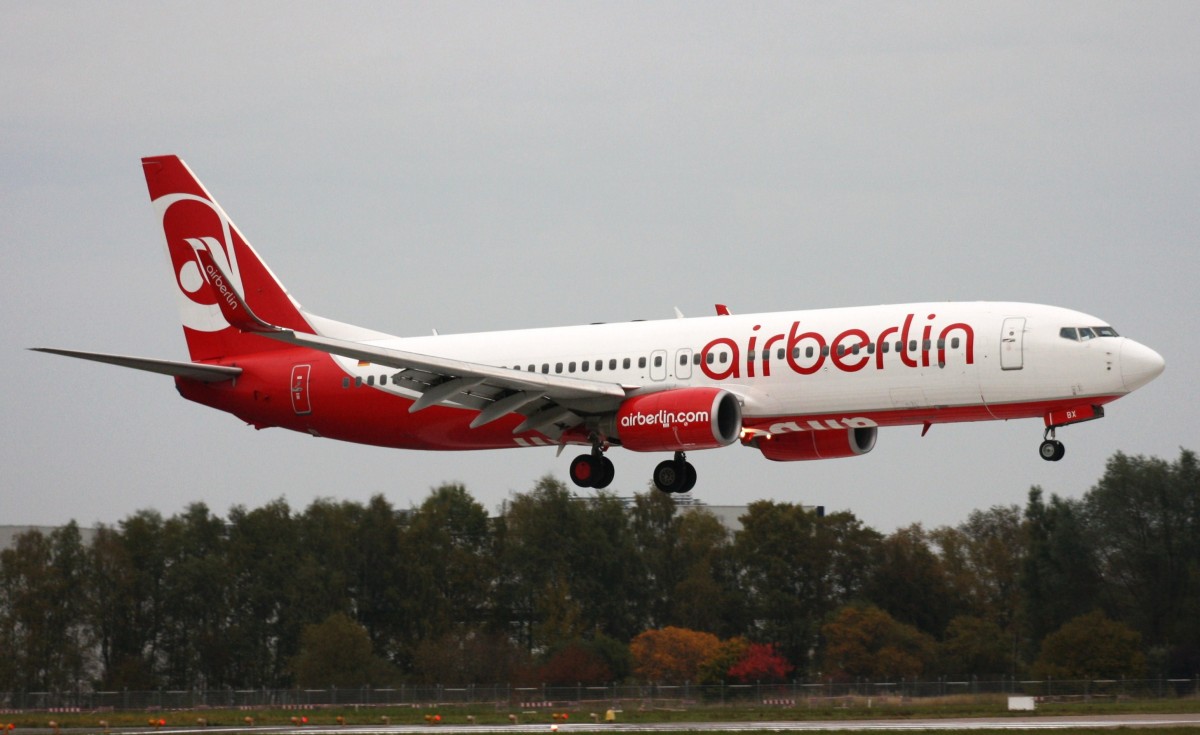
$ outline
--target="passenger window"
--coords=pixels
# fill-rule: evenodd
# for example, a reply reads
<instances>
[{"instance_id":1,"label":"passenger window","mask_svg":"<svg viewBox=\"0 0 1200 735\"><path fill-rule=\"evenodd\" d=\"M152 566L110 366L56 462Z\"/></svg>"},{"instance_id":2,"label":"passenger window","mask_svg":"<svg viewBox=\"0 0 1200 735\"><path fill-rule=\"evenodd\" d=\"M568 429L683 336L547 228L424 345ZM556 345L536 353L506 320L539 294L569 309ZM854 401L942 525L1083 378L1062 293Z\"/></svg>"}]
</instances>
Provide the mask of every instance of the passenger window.
<instances>
[{"instance_id":1,"label":"passenger window","mask_svg":"<svg viewBox=\"0 0 1200 735\"><path fill-rule=\"evenodd\" d=\"M609 360L609 369L612 370L616 370L617 368L617 360L614 358Z\"/></svg>"},{"instance_id":2,"label":"passenger window","mask_svg":"<svg viewBox=\"0 0 1200 735\"><path fill-rule=\"evenodd\" d=\"M827 357L829 354L830 350L829 346L826 345L821 348L821 355Z\"/></svg>"},{"instance_id":3,"label":"passenger window","mask_svg":"<svg viewBox=\"0 0 1200 735\"><path fill-rule=\"evenodd\" d=\"M917 340L910 340L908 348L910 352L917 352Z\"/></svg>"},{"instance_id":4,"label":"passenger window","mask_svg":"<svg viewBox=\"0 0 1200 735\"><path fill-rule=\"evenodd\" d=\"M811 345L806 348L806 358L810 359L814 357L815 352L815 348ZM796 357L799 358L799 350L797 347L796 351L797 353Z\"/></svg>"},{"instance_id":5,"label":"passenger window","mask_svg":"<svg viewBox=\"0 0 1200 735\"><path fill-rule=\"evenodd\" d=\"M530 364L529 366L528 364L528 371L531 372L535 372L535 366L534 364Z\"/></svg>"},{"instance_id":6,"label":"passenger window","mask_svg":"<svg viewBox=\"0 0 1200 735\"><path fill-rule=\"evenodd\" d=\"M778 348L777 351L777 359L779 360L783 360L785 355L784 350L783 348Z\"/></svg>"},{"instance_id":7,"label":"passenger window","mask_svg":"<svg viewBox=\"0 0 1200 735\"><path fill-rule=\"evenodd\" d=\"M945 349L945 340L946 339L942 338L937 340L937 346L938 350Z\"/></svg>"},{"instance_id":8,"label":"passenger window","mask_svg":"<svg viewBox=\"0 0 1200 735\"><path fill-rule=\"evenodd\" d=\"M700 365L701 360L701 356L698 352L693 354L692 361L694 365Z\"/></svg>"},{"instance_id":9,"label":"passenger window","mask_svg":"<svg viewBox=\"0 0 1200 735\"><path fill-rule=\"evenodd\" d=\"M560 374L563 372L563 363L559 362L555 364L555 373Z\"/></svg>"},{"instance_id":10,"label":"passenger window","mask_svg":"<svg viewBox=\"0 0 1200 735\"><path fill-rule=\"evenodd\" d=\"M363 383L363 380L361 376L356 376L355 379L355 387L361 387Z\"/></svg>"},{"instance_id":11,"label":"passenger window","mask_svg":"<svg viewBox=\"0 0 1200 735\"><path fill-rule=\"evenodd\" d=\"M603 368L603 360L597 359L594 366L595 371L601 371Z\"/></svg>"},{"instance_id":12,"label":"passenger window","mask_svg":"<svg viewBox=\"0 0 1200 735\"><path fill-rule=\"evenodd\" d=\"M654 367L661 367L663 364L663 359L661 355L656 355L654 358Z\"/></svg>"},{"instance_id":13,"label":"passenger window","mask_svg":"<svg viewBox=\"0 0 1200 735\"><path fill-rule=\"evenodd\" d=\"M728 360L729 356L727 352L722 352L718 354L718 359L721 364L725 364Z\"/></svg>"},{"instance_id":14,"label":"passenger window","mask_svg":"<svg viewBox=\"0 0 1200 735\"><path fill-rule=\"evenodd\" d=\"M627 357L628 358L624 358L622 364L624 369L630 369L631 365L631 359Z\"/></svg>"},{"instance_id":15,"label":"passenger window","mask_svg":"<svg viewBox=\"0 0 1200 735\"><path fill-rule=\"evenodd\" d=\"M348 377L344 377L343 380L343 388L347 390L350 386L350 378Z\"/></svg>"},{"instance_id":16,"label":"passenger window","mask_svg":"<svg viewBox=\"0 0 1200 735\"><path fill-rule=\"evenodd\" d=\"M706 363L710 365L714 363L715 359L714 353L710 352L706 354L705 359Z\"/></svg>"},{"instance_id":17,"label":"passenger window","mask_svg":"<svg viewBox=\"0 0 1200 735\"><path fill-rule=\"evenodd\" d=\"M927 351L931 349L931 340L924 340L923 343L923 351Z\"/></svg>"},{"instance_id":18,"label":"passenger window","mask_svg":"<svg viewBox=\"0 0 1200 735\"><path fill-rule=\"evenodd\" d=\"M681 354L679 358L679 362L680 366L686 366L688 362L687 354Z\"/></svg>"},{"instance_id":19,"label":"passenger window","mask_svg":"<svg viewBox=\"0 0 1200 735\"><path fill-rule=\"evenodd\" d=\"M568 366L568 372L573 373L575 372L576 368L576 362L572 361L571 361Z\"/></svg>"},{"instance_id":20,"label":"passenger window","mask_svg":"<svg viewBox=\"0 0 1200 735\"><path fill-rule=\"evenodd\" d=\"M954 337L951 341L951 347L954 349L958 349L960 345L960 338Z\"/></svg>"},{"instance_id":21,"label":"passenger window","mask_svg":"<svg viewBox=\"0 0 1200 735\"><path fill-rule=\"evenodd\" d=\"M582 371L583 372L587 372L589 371L590 363L587 361L582 361L580 366Z\"/></svg>"},{"instance_id":22,"label":"passenger window","mask_svg":"<svg viewBox=\"0 0 1200 735\"><path fill-rule=\"evenodd\" d=\"M367 385L370 386L374 386L375 382L373 374L369 376L367 376Z\"/></svg>"},{"instance_id":23,"label":"passenger window","mask_svg":"<svg viewBox=\"0 0 1200 735\"><path fill-rule=\"evenodd\" d=\"M548 374L549 372L549 364L547 363L543 363L542 366L542 370L541 370L543 374Z\"/></svg>"},{"instance_id":24,"label":"passenger window","mask_svg":"<svg viewBox=\"0 0 1200 735\"><path fill-rule=\"evenodd\" d=\"M881 345L881 352L887 354L890 350L890 342L882 342Z\"/></svg>"},{"instance_id":25,"label":"passenger window","mask_svg":"<svg viewBox=\"0 0 1200 735\"><path fill-rule=\"evenodd\" d=\"M638 368L645 368L647 364L647 360L646 357L639 357L638 362Z\"/></svg>"}]
</instances>

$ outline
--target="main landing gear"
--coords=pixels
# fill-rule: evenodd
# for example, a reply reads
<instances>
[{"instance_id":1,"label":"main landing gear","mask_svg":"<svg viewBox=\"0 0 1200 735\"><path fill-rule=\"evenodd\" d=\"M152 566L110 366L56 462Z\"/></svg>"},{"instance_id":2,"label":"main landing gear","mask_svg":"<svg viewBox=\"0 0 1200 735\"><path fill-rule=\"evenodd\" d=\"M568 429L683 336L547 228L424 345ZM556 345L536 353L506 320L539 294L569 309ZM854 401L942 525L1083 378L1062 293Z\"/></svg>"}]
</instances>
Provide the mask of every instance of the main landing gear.
<instances>
[{"instance_id":1,"label":"main landing gear","mask_svg":"<svg viewBox=\"0 0 1200 735\"><path fill-rule=\"evenodd\" d=\"M598 444L593 447L592 453L577 456L571 463L569 472L571 480L579 487L601 489L611 484L615 474L615 469L611 460L604 456L602 447Z\"/></svg>"},{"instance_id":2,"label":"main landing gear","mask_svg":"<svg viewBox=\"0 0 1200 735\"><path fill-rule=\"evenodd\" d=\"M695 486L697 479L697 473L693 465L687 461L684 452L676 452L673 459L664 461L657 465L653 473L653 482L658 490L668 493L687 493Z\"/></svg>"},{"instance_id":3,"label":"main landing gear","mask_svg":"<svg viewBox=\"0 0 1200 735\"><path fill-rule=\"evenodd\" d=\"M615 473L613 463L603 454L604 446L597 442L589 454L581 454L572 461L569 472L570 478L575 485L585 488L603 489L611 484ZM653 473L653 482L658 490L668 493L687 493L696 485L697 473L693 465L687 461L683 452L676 452L673 459L664 461L657 465Z\"/></svg>"},{"instance_id":4,"label":"main landing gear","mask_svg":"<svg viewBox=\"0 0 1200 735\"><path fill-rule=\"evenodd\" d=\"M1055 427L1048 427L1044 435L1044 441L1040 444L1039 451L1041 458L1047 461L1058 461L1062 459L1065 454L1065 448L1062 442L1055 439Z\"/></svg>"}]
</instances>

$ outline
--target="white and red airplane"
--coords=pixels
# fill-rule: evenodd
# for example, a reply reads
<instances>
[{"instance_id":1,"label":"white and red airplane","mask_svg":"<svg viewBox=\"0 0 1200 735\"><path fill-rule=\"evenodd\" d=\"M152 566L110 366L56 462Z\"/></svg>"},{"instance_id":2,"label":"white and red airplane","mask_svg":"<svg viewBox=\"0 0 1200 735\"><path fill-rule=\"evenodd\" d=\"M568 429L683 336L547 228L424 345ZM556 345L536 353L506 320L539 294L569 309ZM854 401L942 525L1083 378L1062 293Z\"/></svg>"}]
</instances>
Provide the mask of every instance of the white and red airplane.
<instances>
[{"instance_id":1,"label":"white and red airplane","mask_svg":"<svg viewBox=\"0 0 1200 735\"><path fill-rule=\"evenodd\" d=\"M1064 456L1055 429L1104 416L1104 405L1152 381L1164 368L1164 358L1093 316L1062 308L1024 303L926 303L735 315L718 306L718 316L483 333L402 338L316 316L301 309L186 165L176 156L143 158L145 178L165 236L191 359L190 363L47 348L49 352L171 375L183 397L233 414L257 428L281 427L317 436L388 447L437 450L579 445L591 448L570 464L570 477L578 486L604 488L614 479L609 447L673 454L654 469L653 482L664 492L688 492L697 476L684 452L740 443L777 462L859 456L874 448L879 427L1041 417L1045 426L1040 455L1055 462Z\"/></svg>"}]
</instances>

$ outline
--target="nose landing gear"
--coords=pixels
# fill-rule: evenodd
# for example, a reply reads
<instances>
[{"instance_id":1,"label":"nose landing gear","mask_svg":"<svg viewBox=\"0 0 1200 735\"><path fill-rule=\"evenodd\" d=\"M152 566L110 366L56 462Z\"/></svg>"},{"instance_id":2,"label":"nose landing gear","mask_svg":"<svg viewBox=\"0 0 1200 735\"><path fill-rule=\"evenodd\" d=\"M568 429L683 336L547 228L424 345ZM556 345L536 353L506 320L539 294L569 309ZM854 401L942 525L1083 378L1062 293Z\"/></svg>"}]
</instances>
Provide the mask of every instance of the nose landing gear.
<instances>
[{"instance_id":1,"label":"nose landing gear","mask_svg":"<svg viewBox=\"0 0 1200 735\"><path fill-rule=\"evenodd\" d=\"M1062 442L1055 439L1055 427L1048 427L1044 435L1044 440L1039 447L1039 453L1042 459L1049 461L1058 461L1062 459L1065 454L1065 448Z\"/></svg>"}]
</instances>

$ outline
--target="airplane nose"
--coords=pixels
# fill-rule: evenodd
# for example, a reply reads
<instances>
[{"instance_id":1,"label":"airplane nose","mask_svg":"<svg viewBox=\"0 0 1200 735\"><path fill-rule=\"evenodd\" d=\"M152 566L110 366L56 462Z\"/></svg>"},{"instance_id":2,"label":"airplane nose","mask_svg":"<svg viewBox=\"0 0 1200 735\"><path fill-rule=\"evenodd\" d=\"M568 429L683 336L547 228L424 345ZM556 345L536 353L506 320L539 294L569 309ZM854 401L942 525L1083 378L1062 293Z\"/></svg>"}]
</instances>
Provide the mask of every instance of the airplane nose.
<instances>
[{"instance_id":1,"label":"airplane nose","mask_svg":"<svg viewBox=\"0 0 1200 735\"><path fill-rule=\"evenodd\" d=\"M1127 391L1132 391L1148 383L1162 373L1165 367L1165 362L1162 356L1150 348L1127 338L1121 348L1120 359L1120 366L1123 383Z\"/></svg>"}]
</instances>

